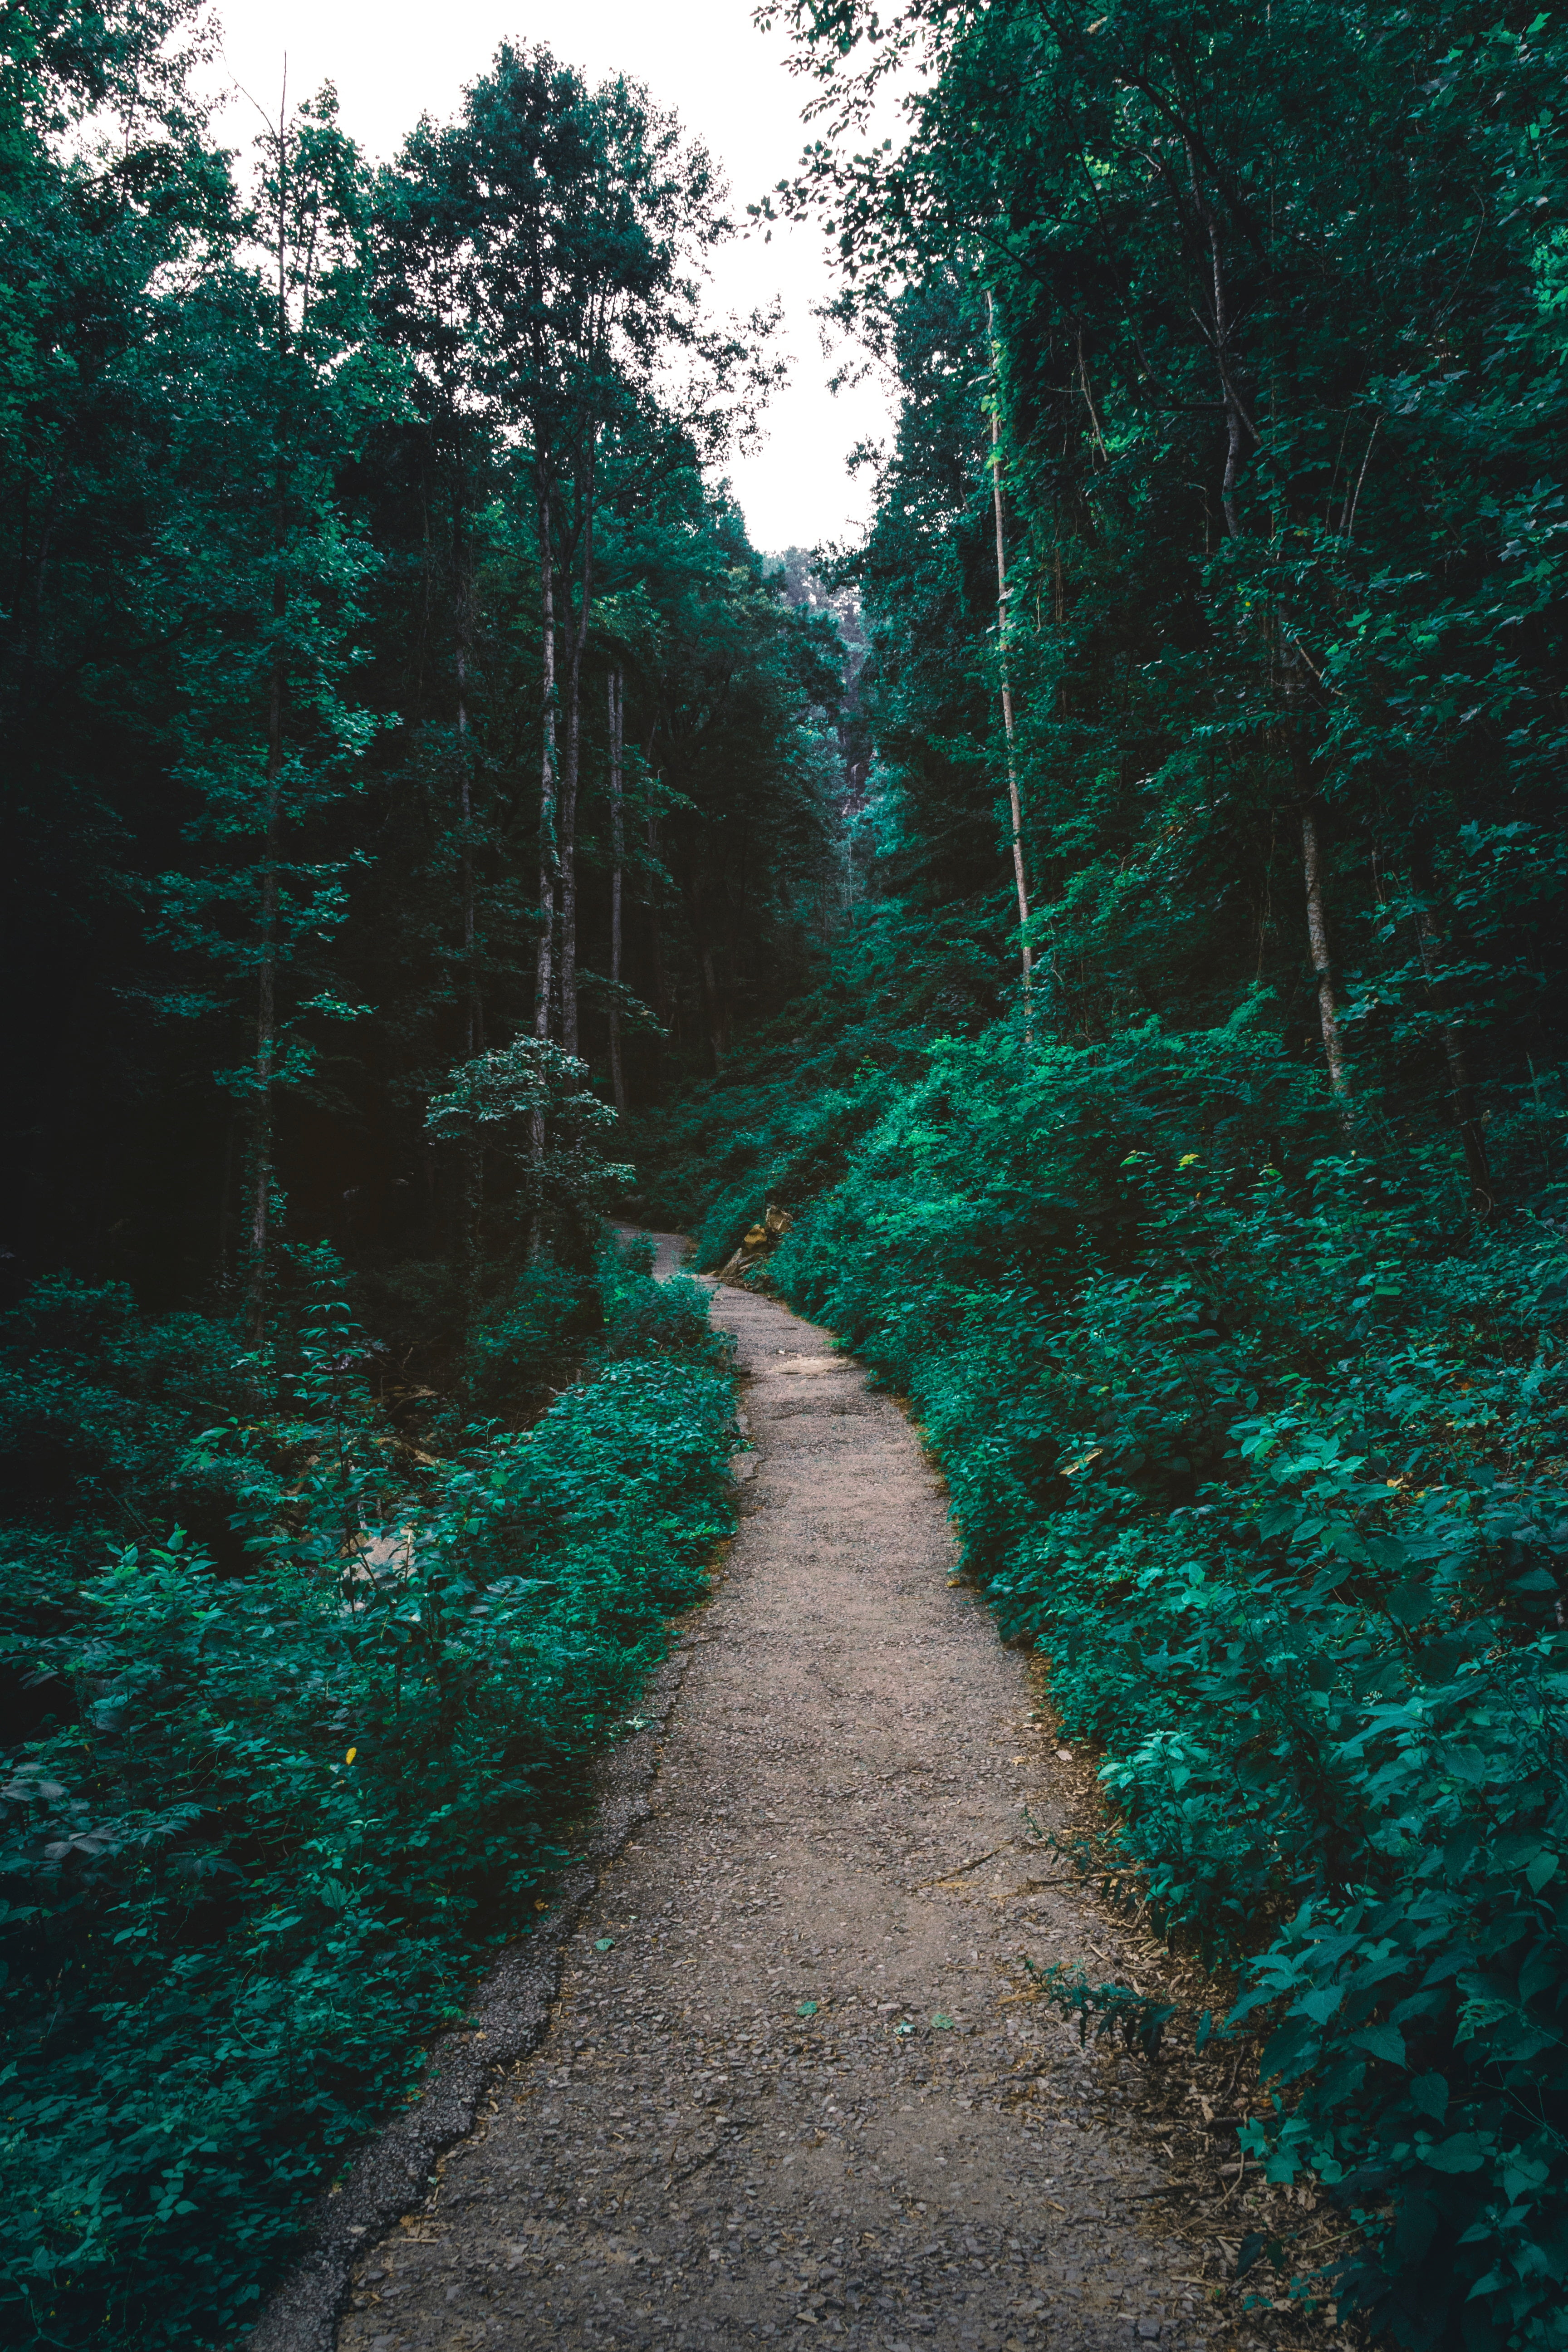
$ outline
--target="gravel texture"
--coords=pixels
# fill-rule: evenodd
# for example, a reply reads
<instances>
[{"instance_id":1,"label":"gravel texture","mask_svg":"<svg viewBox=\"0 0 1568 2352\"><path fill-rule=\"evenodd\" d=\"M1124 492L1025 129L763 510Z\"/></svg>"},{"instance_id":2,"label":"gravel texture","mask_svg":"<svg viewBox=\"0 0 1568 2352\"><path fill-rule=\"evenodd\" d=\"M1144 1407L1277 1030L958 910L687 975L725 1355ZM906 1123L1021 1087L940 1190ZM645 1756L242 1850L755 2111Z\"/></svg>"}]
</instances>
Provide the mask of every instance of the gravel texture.
<instances>
[{"instance_id":1,"label":"gravel texture","mask_svg":"<svg viewBox=\"0 0 1568 2352\"><path fill-rule=\"evenodd\" d=\"M1146 2121L1109 2109L1108 2071L1027 1989L1021 1960L1083 1959L1100 1976L1122 1964L1114 1929L1058 1871L1042 1834L1068 1822L1084 1774L1037 1714L1026 1664L952 1578L956 1558L940 1489L901 1412L821 1334L763 1297L721 1288L712 1312L738 1339L746 1454L740 1529L646 1713L652 1722L608 1766L611 1822L549 1935L518 1948L525 1990L496 2003L504 1967L480 1996L474 2033L452 2038L423 2129L416 2108L367 2152L261 2326L265 2352L308 2352L337 2333L345 2352L499 2346L723 2347L831 2337L868 2347L1192 2347L1213 2335L1180 2243L1159 2233L1163 2163Z\"/></svg>"}]
</instances>

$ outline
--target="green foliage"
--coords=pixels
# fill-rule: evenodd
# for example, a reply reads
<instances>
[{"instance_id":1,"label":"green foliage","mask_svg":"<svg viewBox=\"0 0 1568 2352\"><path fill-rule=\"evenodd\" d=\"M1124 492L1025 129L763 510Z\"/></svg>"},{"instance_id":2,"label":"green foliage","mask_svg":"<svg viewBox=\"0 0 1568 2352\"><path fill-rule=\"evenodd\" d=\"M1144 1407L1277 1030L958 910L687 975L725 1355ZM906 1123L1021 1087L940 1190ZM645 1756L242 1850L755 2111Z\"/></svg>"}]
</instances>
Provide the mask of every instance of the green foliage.
<instances>
[{"instance_id":1,"label":"green foliage","mask_svg":"<svg viewBox=\"0 0 1568 2352\"><path fill-rule=\"evenodd\" d=\"M635 1269L608 1282L600 1275L600 1290L605 1301L605 1323L597 1351L605 1361L670 1355L722 1365L729 1361L731 1342L709 1322L709 1297L701 1286L683 1276L655 1283Z\"/></svg>"},{"instance_id":2,"label":"green foliage","mask_svg":"<svg viewBox=\"0 0 1568 2352\"><path fill-rule=\"evenodd\" d=\"M524 1267L483 1307L468 1328L463 1355L463 1389L476 1410L504 1414L526 1410L541 1398L563 1359L593 1329L602 1310L595 1286L581 1274L547 1259Z\"/></svg>"},{"instance_id":3,"label":"green foliage","mask_svg":"<svg viewBox=\"0 0 1568 2352\"><path fill-rule=\"evenodd\" d=\"M187 1473L191 1412L203 1400L209 1413L237 1401L245 1387L227 1333L207 1318L192 1313L149 1321L139 1313L129 1287L119 1283L92 1286L68 1274L37 1283L0 1328L0 1486L8 1516L25 1511L68 1525L88 1515L134 1530L143 1512ZM181 1488L182 1507L187 1507L195 1491L189 1484Z\"/></svg>"},{"instance_id":4,"label":"green foliage","mask_svg":"<svg viewBox=\"0 0 1568 2352\"><path fill-rule=\"evenodd\" d=\"M1080 1968L1058 1963L1042 1970L1028 1961L1028 1972L1037 1982L1041 1994L1068 2020L1078 2023L1080 2046L1087 2046L1092 2033L1094 2042L1120 2038L1126 2048L1157 2063L1163 2030L1177 2013L1175 2004L1160 2003L1128 1986L1114 1982L1093 1983Z\"/></svg>"},{"instance_id":5,"label":"green foliage","mask_svg":"<svg viewBox=\"0 0 1568 2352\"><path fill-rule=\"evenodd\" d=\"M587 1066L547 1040L524 1035L504 1049L491 1050L449 1073L446 1091L432 1097L426 1118L426 1131L436 1139L461 1147L476 1172L485 1152L499 1154L508 1168L517 1205L531 1231L542 1213L552 1208L580 1233L590 1229L634 1172L628 1164L608 1162L594 1142L616 1126L616 1113L586 1088Z\"/></svg>"},{"instance_id":6,"label":"green foliage","mask_svg":"<svg viewBox=\"0 0 1568 2352\"><path fill-rule=\"evenodd\" d=\"M226 1486L241 1549L220 1561L177 1529L110 1550L93 1574L39 1589L37 1554L8 1612L3 1659L43 1714L35 1737L11 1757L3 1792L5 2073L0 2101L0 2171L10 2224L0 2293L12 2328L39 2341L187 2345L230 2339L285 2252L303 2205L418 2074L422 2042L454 2017L487 1950L524 1930L565 1858L587 1764L624 1716L663 1644L668 1613L700 1593L712 1541L730 1525L725 1461L733 1428L726 1359L693 1285L658 1286L612 1250L602 1263L604 1340L589 1368L521 1434L470 1433L458 1453L434 1464L409 1451L366 1385L370 1357L329 1253L308 1260L293 1333L229 1369L230 1413L194 1434L185 1367L220 1353L219 1331L140 1325L124 1298L58 1284L23 1307L20 1335L54 1334L31 1395L18 1370L11 1391L20 1428L59 1418L68 1347L101 1384L72 1391L70 1442L85 1446L108 1413L103 1382L166 1378L166 1409L126 1437L149 1504L173 1455L176 1476Z\"/></svg>"}]
</instances>

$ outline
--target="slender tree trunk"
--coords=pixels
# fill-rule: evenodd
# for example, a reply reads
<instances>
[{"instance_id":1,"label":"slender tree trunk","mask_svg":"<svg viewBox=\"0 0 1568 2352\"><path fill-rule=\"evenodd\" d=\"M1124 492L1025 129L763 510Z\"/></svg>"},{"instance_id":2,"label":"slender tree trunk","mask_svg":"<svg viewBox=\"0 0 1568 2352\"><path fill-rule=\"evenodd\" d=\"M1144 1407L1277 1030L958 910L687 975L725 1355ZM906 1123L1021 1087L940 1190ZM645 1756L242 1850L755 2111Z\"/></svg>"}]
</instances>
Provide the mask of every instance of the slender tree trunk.
<instances>
[{"instance_id":1,"label":"slender tree trunk","mask_svg":"<svg viewBox=\"0 0 1568 2352\"><path fill-rule=\"evenodd\" d=\"M579 1053L579 1014L577 983L577 900L575 858L575 832L581 749L581 679L593 593L595 461L591 452L586 471L586 510L583 525L579 607L570 638L566 709L566 737L562 775L559 835L561 889L561 974L562 1042L569 1055Z\"/></svg>"},{"instance_id":2,"label":"slender tree trunk","mask_svg":"<svg viewBox=\"0 0 1568 2352\"><path fill-rule=\"evenodd\" d=\"M557 835L557 744L556 642L551 481L542 466L537 476L541 572L542 735L541 799L539 826L539 932L536 954L534 1034L542 1042L550 1036L554 925L559 868ZM542 1213L536 1205L525 1218L523 1255L530 1263L541 1255L545 1238ZM546 1129L542 1106L534 1108L530 1120L530 1150L536 1172L545 1155Z\"/></svg>"},{"instance_id":3,"label":"slender tree trunk","mask_svg":"<svg viewBox=\"0 0 1568 2352\"><path fill-rule=\"evenodd\" d=\"M250 1145L251 1210L248 1301L252 1338L258 1343L264 1329L266 1288L272 1234L274 1096L277 1051L278 922L285 677L284 630L288 595L285 565L289 479L281 449L288 445L287 408L279 417L279 447L274 480L274 539L271 602L274 639L269 679L259 908L256 1047ZM288 146L285 87L279 112L277 219L276 351L280 380L288 360L289 336L287 290Z\"/></svg>"},{"instance_id":4,"label":"slender tree trunk","mask_svg":"<svg viewBox=\"0 0 1568 2352\"><path fill-rule=\"evenodd\" d=\"M1306 730L1306 696L1300 649L1292 636L1281 631L1279 650L1287 714L1285 724L1286 745L1300 812L1304 886L1309 949L1317 987L1321 1029L1330 1085L1348 1132L1352 1113L1350 1078L1343 1047L1323 891L1319 822L1321 813Z\"/></svg>"},{"instance_id":5,"label":"slender tree trunk","mask_svg":"<svg viewBox=\"0 0 1568 2352\"><path fill-rule=\"evenodd\" d=\"M1461 1146L1469 1185L1471 1209L1479 1221L1489 1217L1496 1204L1482 1128L1479 1119L1459 1025L1448 1011L1438 971L1441 940L1430 904L1425 897L1417 910L1421 957L1430 999L1444 1013L1441 1033L1448 1075L1451 1112ZM1429 893L1430 877L1423 877L1421 888Z\"/></svg>"},{"instance_id":6,"label":"slender tree trunk","mask_svg":"<svg viewBox=\"0 0 1568 2352\"><path fill-rule=\"evenodd\" d=\"M1205 195L1196 154L1189 140L1187 150L1194 205L1205 226L1210 250L1212 304L1215 322L1214 347L1226 425L1226 452L1221 487L1221 505L1228 537L1239 537L1240 528L1236 496L1246 437L1258 444L1258 435L1236 384L1229 361L1230 316L1218 222Z\"/></svg>"},{"instance_id":7,"label":"slender tree trunk","mask_svg":"<svg viewBox=\"0 0 1568 2352\"><path fill-rule=\"evenodd\" d=\"M457 725L458 740L461 840L460 880L467 1003L466 1040L468 1055L471 1058L482 1051L484 1033L482 997L478 967L476 896L472 831L471 761L468 738L467 660L461 644L457 654Z\"/></svg>"},{"instance_id":8,"label":"slender tree trunk","mask_svg":"<svg viewBox=\"0 0 1568 2352\"><path fill-rule=\"evenodd\" d=\"M272 595L274 646L268 702L268 745L263 811L263 849L260 887L255 1074L249 1150L251 1188L248 1294L252 1336L258 1343L262 1336L273 1218L274 1094L278 1034L278 927L284 706L286 688L283 633L287 609L287 583L283 566L288 486L280 465L276 486L275 554Z\"/></svg>"},{"instance_id":9,"label":"slender tree trunk","mask_svg":"<svg viewBox=\"0 0 1568 2352\"><path fill-rule=\"evenodd\" d=\"M647 844L650 868L647 906L649 965L654 1002L661 1034L655 1046L656 1068L661 1070L664 1037L671 1032L674 1015L663 949L663 893L657 871L658 854L658 826L657 814L651 809L647 817Z\"/></svg>"},{"instance_id":10,"label":"slender tree trunk","mask_svg":"<svg viewBox=\"0 0 1568 2352\"><path fill-rule=\"evenodd\" d=\"M617 1115L625 1118L626 1097L622 1053L622 1019L617 992L622 980L624 841L623 784L624 678L619 666L611 670L608 684L609 781L612 843L610 967L612 993L608 1024L610 1069L613 1097Z\"/></svg>"},{"instance_id":11,"label":"slender tree trunk","mask_svg":"<svg viewBox=\"0 0 1568 2352\"><path fill-rule=\"evenodd\" d=\"M1349 1087L1329 944L1322 887L1317 805L1307 800L1302 808L1302 845L1309 945L1317 987L1322 1040L1331 1087L1341 1106L1342 1116L1348 1118Z\"/></svg>"},{"instance_id":12,"label":"slender tree trunk","mask_svg":"<svg viewBox=\"0 0 1568 2352\"><path fill-rule=\"evenodd\" d=\"M554 616L551 488L542 471L539 488L539 517L542 608L542 760L539 839L539 934L536 957L534 1035L547 1039L550 1028L555 900L559 866L556 830L557 772L556 731L557 706L555 670L556 632Z\"/></svg>"},{"instance_id":13,"label":"slender tree trunk","mask_svg":"<svg viewBox=\"0 0 1568 2352\"><path fill-rule=\"evenodd\" d=\"M997 639L1010 803L1012 856L1020 928L1019 940L1026 1038L1032 1039L1032 959L1027 932L1029 908L1022 835L1021 798L1016 756L1014 710L1008 663L1009 612L1000 449L1000 383L994 325L994 300L987 290L987 320L992 365L991 461L997 583Z\"/></svg>"},{"instance_id":14,"label":"slender tree trunk","mask_svg":"<svg viewBox=\"0 0 1568 2352\"><path fill-rule=\"evenodd\" d=\"M250 1144L251 1192L249 1300L252 1335L258 1341L262 1333L268 1258L272 1234L274 1093L277 1044L278 861L279 846L283 684L281 648L275 654L268 701L268 745L265 791L264 843L260 893L255 1071ZM279 619L284 583L279 566L274 595L275 619Z\"/></svg>"},{"instance_id":15,"label":"slender tree trunk","mask_svg":"<svg viewBox=\"0 0 1568 2352\"><path fill-rule=\"evenodd\" d=\"M727 1045L727 1026L721 992L719 985L710 940L704 933L700 942L700 964L714 1074L718 1075L722 1066Z\"/></svg>"},{"instance_id":16,"label":"slender tree trunk","mask_svg":"<svg viewBox=\"0 0 1568 2352\"><path fill-rule=\"evenodd\" d=\"M457 578L456 718L458 749L461 826L460 881L467 1004L467 1054L471 1058L484 1050L484 1017L477 945L476 877L473 847L472 764L468 730L468 678L472 613L472 569L462 508L464 491L459 485L457 531Z\"/></svg>"}]
</instances>

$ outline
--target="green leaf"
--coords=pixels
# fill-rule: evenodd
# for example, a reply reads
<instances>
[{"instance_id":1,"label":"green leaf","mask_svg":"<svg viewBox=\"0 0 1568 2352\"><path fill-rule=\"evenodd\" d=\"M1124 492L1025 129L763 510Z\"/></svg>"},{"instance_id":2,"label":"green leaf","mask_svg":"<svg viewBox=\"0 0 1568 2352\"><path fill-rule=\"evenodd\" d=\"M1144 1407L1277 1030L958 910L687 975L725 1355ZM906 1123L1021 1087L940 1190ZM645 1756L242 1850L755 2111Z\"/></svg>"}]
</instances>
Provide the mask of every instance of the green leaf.
<instances>
[{"instance_id":1,"label":"green leaf","mask_svg":"<svg viewBox=\"0 0 1568 2352\"><path fill-rule=\"evenodd\" d=\"M1399 2029L1391 2023L1374 2023L1348 2036L1350 2046L1364 2050L1373 2056L1388 2063L1402 2066L1406 2063L1405 2038Z\"/></svg>"},{"instance_id":2,"label":"green leaf","mask_svg":"<svg viewBox=\"0 0 1568 2352\"><path fill-rule=\"evenodd\" d=\"M1433 2168L1450 2174L1466 2173L1478 2170L1486 2163L1489 2151L1489 2145L1473 2132L1462 2132L1453 2135L1442 2143L1424 2150L1421 2160Z\"/></svg>"},{"instance_id":3,"label":"green leaf","mask_svg":"<svg viewBox=\"0 0 1568 2352\"><path fill-rule=\"evenodd\" d=\"M1416 2111L1441 2122L1446 2116L1449 2099L1449 2088L1446 2078L1434 2072L1430 2072L1414 2078L1409 2086L1410 2100Z\"/></svg>"},{"instance_id":4,"label":"green leaf","mask_svg":"<svg viewBox=\"0 0 1568 2352\"><path fill-rule=\"evenodd\" d=\"M1343 2003L1344 1988L1339 1984L1314 1989L1293 2006L1292 2014L1303 2015L1319 2025L1326 2025Z\"/></svg>"}]
</instances>

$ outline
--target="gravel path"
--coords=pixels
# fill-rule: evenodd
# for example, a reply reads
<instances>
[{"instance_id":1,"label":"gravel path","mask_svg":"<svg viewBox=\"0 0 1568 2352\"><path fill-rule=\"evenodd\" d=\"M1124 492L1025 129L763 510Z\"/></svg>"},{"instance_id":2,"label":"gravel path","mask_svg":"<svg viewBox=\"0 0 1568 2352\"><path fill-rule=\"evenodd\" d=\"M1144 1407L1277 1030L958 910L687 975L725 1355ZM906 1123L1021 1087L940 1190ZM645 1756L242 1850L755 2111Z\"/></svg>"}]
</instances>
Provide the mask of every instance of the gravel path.
<instances>
[{"instance_id":1,"label":"gravel path","mask_svg":"<svg viewBox=\"0 0 1568 2352\"><path fill-rule=\"evenodd\" d=\"M766 1298L718 1289L712 1312L737 1338L754 1469L711 1600L688 1620L685 1676L668 1718L647 1819L612 1864L566 1948L560 2000L541 2047L504 2077L479 2128L444 2160L432 2203L362 2259L338 2340L347 2352L401 2352L404 2347L719 2347L829 2337L868 2347L1047 2347L1050 2352L1201 2345L1175 2248L1148 2233L1161 2161L1139 2120L1093 2121L1105 2073L1045 2007L1022 1999L1021 1957L1115 1961L1104 1917L1051 1878L1037 1832L1063 1821L1074 1770L1036 1720L1025 1660L1001 1648L988 1616L949 1581L956 1559L940 1492L906 1419L818 1332Z\"/></svg>"}]
</instances>

